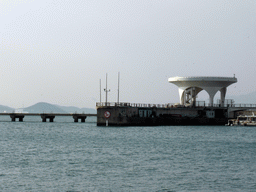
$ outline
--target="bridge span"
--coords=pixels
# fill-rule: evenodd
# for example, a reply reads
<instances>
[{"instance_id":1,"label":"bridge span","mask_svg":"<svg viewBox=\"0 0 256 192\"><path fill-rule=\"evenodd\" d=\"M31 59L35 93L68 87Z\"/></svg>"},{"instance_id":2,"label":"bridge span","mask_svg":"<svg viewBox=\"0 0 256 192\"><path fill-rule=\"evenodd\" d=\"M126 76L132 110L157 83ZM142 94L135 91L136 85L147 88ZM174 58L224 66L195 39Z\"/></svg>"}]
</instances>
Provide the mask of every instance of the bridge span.
<instances>
[{"instance_id":1,"label":"bridge span","mask_svg":"<svg viewBox=\"0 0 256 192\"><path fill-rule=\"evenodd\" d=\"M225 104L221 106L221 104L214 104L212 107L219 108L217 107L227 108L228 116L227 114L228 118L235 118L237 117L237 113L239 112L246 111L256 111L256 104ZM196 107L210 107L212 106L209 104L205 104L203 101L203 105L198 102L197 103Z\"/></svg>"},{"instance_id":2,"label":"bridge span","mask_svg":"<svg viewBox=\"0 0 256 192\"><path fill-rule=\"evenodd\" d=\"M54 122L54 118L57 116L72 116L74 120L74 122L79 122L77 121L81 120L81 122L85 122L85 119L89 116L97 116L97 114L89 114L67 113L0 113L1 116L10 116L11 120L12 121L16 121L17 118L20 122L22 122L25 116L40 116L42 118L42 122L47 122L47 118L49 121L50 122Z\"/></svg>"},{"instance_id":3,"label":"bridge span","mask_svg":"<svg viewBox=\"0 0 256 192\"><path fill-rule=\"evenodd\" d=\"M256 111L256 104L233 104L229 106L228 107L228 117L231 118L236 118L237 114L236 114L237 112L246 111Z\"/></svg>"},{"instance_id":4,"label":"bridge span","mask_svg":"<svg viewBox=\"0 0 256 192\"><path fill-rule=\"evenodd\" d=\"M214 104L212 107L219 108L217 107L222 107L227 108L228 116L228 118L236 118L238 112L247 111L256 111L256 104L236 104L232 103L234 104L225 104L221 106L221 104ZM203 101L202 103L198 102L195 104L197 104L196 107L210 107L212 106L209 104L205 104Z\"/></svg>"}]
</instances>

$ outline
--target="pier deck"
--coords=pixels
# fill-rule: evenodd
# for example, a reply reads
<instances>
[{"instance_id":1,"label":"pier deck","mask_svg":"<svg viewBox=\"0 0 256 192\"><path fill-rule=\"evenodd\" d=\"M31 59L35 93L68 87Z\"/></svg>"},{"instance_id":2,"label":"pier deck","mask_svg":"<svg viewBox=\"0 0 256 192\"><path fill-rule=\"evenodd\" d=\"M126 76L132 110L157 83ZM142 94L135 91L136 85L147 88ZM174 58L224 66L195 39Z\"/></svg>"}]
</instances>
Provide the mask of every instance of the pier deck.
<instances>
[{"instance_id":1,"label":"pier deck","mask_svg":"<svg viewBox=\"0 0 256 192\"><path fill-rule=\"evenodd\" d=\"M17 119L19 119L20 122L22 122L25 116L40 116L42 118L42 122L46 122L48 118L50 122L53 122L55 117L58 116L72 116L74 120L74 122L78 122L79 118L81 121L81 122L85 122L85 119L89 116L97 116L97 114L93 114L75 113L0 113L0 116L10 116L11 120L14 121Z\"/></svg>"},{"instance_id":2,"label":"pier deck","mask_svg":"<svg viewBox=\"0 0 256 192\"><path fill-rule=\"evenodd\" d=\"M214 105L203 103L196 103L199 104L204 104L202 105L190 106L186 106L178 104L152 104L130 103L106 103L96 103L97 109L97 125L102 126L109 126L107 125L116 126L139 126L150 125L148 126L157 125L225 125L229 119L236 118L238 112L252 110L256 110L256 104L218 104Z\"/></svg>"}]
</instances>

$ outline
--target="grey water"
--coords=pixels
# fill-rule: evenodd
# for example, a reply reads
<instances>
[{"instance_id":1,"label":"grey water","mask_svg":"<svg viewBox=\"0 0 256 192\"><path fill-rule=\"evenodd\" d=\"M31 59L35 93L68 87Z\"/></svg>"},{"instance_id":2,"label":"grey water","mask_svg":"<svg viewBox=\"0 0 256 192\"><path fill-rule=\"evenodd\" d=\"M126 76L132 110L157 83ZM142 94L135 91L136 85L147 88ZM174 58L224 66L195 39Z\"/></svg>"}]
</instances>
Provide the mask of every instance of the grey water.
<instances>
[{"instance_id":1,"label":"grey water","mask_svg":"<svg viewBox=\"0 0 256 192\"><path fill-rule=\"evenodd\" d=\"M7 117L0 120L0 191L156 191L160 192L171 191L256 191L256 127L199 126L168 126L146 127L97 127L95 117L89 117L85 123L74 123L70 117L56 118L54 123L47 122L43 123L39 118L33 117L29 118L25 117L24 122L12 122Z\"/></svg>"}]
</instances>

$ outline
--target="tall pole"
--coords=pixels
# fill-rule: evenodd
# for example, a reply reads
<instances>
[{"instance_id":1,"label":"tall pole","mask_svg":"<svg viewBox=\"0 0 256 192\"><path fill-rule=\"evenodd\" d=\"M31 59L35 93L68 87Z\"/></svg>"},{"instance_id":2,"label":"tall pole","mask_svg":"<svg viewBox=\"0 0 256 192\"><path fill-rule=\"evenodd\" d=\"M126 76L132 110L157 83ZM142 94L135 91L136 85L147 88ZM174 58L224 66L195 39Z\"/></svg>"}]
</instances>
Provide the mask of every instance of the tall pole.
<instances>
[{"instance_id":1,"label":"tall pole","mask_svg":"<svg viewBox=\"0 0 256 192\"><path fill-rule=\"evenodd\" d=\"M101 78L100 80L100 106L101 104Z\"/></svg>"},{"instance_id":2,"label":"tall pole","mask_svg":"<svg viewBox=\"0 0 256 192\"><path fill-rule=\"evenodd\" d=\"M118 72L118 95L117 102L119 106L119 88L120 82L119 84L120 80L120 72Z\"/></svg>"},{"instance_id":3,"label":"tall pole","mask_svg":"<svg viewBox=\"0 0 256 192\"><path fill-rule=\"evenodd\" d=\"M105 106L107 106L107 96L108 92L109 92L111 91L107 89L107 72L106 75L106 88L104 90L106 93L106 101Z\"/></svg>"},{"instance_id":4,"label":"tall pole","mask_svg":"<svg viewBox=\"0 0 256 192\"><path fill-rule=\"evenodd\" d=\"M105 88L106 94L106 107L107 105L107 92L108 94L107 85L107 72L106 74L106 90Z\"/></svg>"}]
</instances>

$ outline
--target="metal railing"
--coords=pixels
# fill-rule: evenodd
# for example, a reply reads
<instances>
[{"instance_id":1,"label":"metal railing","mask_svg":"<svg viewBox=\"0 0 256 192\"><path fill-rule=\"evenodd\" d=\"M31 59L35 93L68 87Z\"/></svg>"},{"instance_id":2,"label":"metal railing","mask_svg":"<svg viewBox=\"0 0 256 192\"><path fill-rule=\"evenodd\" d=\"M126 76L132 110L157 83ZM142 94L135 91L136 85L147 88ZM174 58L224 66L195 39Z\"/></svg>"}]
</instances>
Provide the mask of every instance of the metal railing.
<instances>
[{"instance_id":1,"label":"metal railing","mask_svg":"<svg viewBox=\"0 0 256 192\"><path fill-rule=\"evenodd\" d=\"M190 76L186 77L181 77L184 78L198 78L213 79L224 79L222 78L229 79L235 79L235 77L231 77L219 76Z\"/></svg>"},{"instance_id":2,"label":"metal railing","mask_svg":"<svg viewBox=\"0 0 256 192\"><path fill-rule=\"evenodd\" d=\"M213 104L212 108L213 107L226 107L241 108L256 108L256 104L239 104L230 103L226 104L222 104L224 105L220 104ZM204 102L199 102L201 103L196 103L196 107L211 107L211 105L209 102L208 104Z\"/></svg>"},{"instance_id":3,"label":"metal railing","mask_svg":"<svg viewBox=\"0 0 256 192\"><path fill-rule=\"evenodd\" d=\"M256 104L228 104L227 107L231 107L244 108L256 108Z\"/></svg>"},{"instance_id":4,"label":"metal railing","mask_svg":"<svg viewBox=\"0 0 256 192\"><path fill-rule=\"evenodd\" d=\"M153 104L139 103L133 103L123 102L119 103L113 102L106 102L108 103L104 102L97 102L96 105L96 107L104 107L108 106L107 107L111 106L112 108L112 106L127 107L150 107L165 108L170 107L172 105L174 106L174 104Z\"/></svg>"},{"instance_id":5,"label":"metal railing","mask_svg":"<svg viewBox=\"0 0 256 192\"><path fill-rule=\"evenodd\" d=\"M156 107L157 108L182 108L191 107L191 105L186 105L188 106L183 105L170 103L166 104L151 104L141 103L137 103L119 102L121 103L113 102L97 102L96 105L96 107L100 108L101 107L114 107L112 106L121 107L139 107L152 108ZM223 107L242 108L256 108L256 104L223 104L225 105L218 104L214 104L212 105L208 103L208 104L204 102L197 102L195 106L196 107Z\"/></svg>"}]
</instances>

